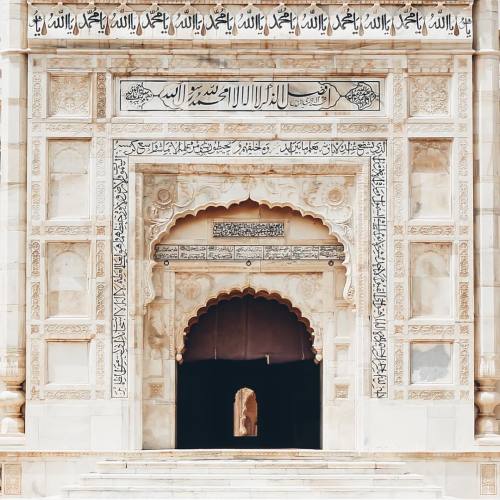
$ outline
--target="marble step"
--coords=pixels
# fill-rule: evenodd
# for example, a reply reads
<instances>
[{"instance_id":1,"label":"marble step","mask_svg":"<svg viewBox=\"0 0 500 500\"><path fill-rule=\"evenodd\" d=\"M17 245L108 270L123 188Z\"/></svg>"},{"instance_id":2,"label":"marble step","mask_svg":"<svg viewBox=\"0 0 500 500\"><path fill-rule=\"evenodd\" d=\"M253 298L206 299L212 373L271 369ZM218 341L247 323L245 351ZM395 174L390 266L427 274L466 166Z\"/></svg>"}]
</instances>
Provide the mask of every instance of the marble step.
<instances>
[{"instance_id":1,"label":"marble step","mask_svg":"<svg viewBox=\"0 0 500 500\"><path fill-rule=\"evenodd\" d=\"M161 487L168 486L182 486L188 484L196 488L206 486L221 486L234 487L251 483L251 487L280 486L286 487L295 486L349 486L353 484L364 486L368 485L377 486L422 486L422 476L414 474L337 474L331 475L310 473L306 474L263 474L257 473L251 474L229 473L211 474L204 471L201 473L174 473L152 474L142 473L120 474L114 473L108 474L98 473L81 475L81 484L95 486L120 486L124 484L132 486L149 486L153 484Z\"/></svg>"},{"instance_id":2,"label":"marble step","mask_svg":"<svg viewBox=\"0 0 500 500\"><path fill-rule=\"evenodd\" d=\"M260 500L269 499L300 499L304 500L312 498L334 499L338 498L351 499L371 498L386 499L418 499L441 498L441 489L427 486L415 487L391 486L347 486L323 487L297 486L289 488L277 486L261 487L253 487L251 479L248 485L237 487L219 487L203 486L199 488L195 488L191 485L161 488L155 485L138 487L129 486L115 487L91 486L80 486L66 487L65 492L66 498L100 499L105 498L149 499L153 498L196 499L248 499L256 498Z\"/></svg>"},{"instance_id":3,"label":"marble step","mask_svg":"<svg viewBox=\"0 0 500 500\"><path fill-rule=\"evenodd\" d=\"M405 465L401 462L359 462L311 460L211 460L201 459L203 460L167 460L145 461L133 460L129 461L121 460L110 460L97 462L97 472L118 472L126 470L128 472L156 472L161 473L170 471L174 472L197 472L201 470L212 473L226 473L230 470L237 470L237 472L270 474L283 473L296 474L309 473L312 469L317 474L348 473L352 472L361 473L384 473L398 471Z\"/></svg>"}]
</instances>

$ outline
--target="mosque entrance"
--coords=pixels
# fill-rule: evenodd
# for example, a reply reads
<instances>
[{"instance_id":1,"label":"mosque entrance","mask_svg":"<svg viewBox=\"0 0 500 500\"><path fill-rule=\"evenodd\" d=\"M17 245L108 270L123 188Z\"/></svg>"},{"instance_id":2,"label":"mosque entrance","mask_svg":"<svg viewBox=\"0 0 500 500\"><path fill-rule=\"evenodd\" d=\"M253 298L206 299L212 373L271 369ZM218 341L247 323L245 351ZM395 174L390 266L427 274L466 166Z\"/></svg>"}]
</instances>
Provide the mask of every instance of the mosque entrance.
<instances>
[{"instance_id":1,"label":"mosque entrance","mask_svg":"<svg viewBox=\"0 0 500 500\"><path fill-rule=\"evenodd\" d=\"M290 307L269 296L242 295L222 300L206 309L188 331L183 364L178 366L177 415L177 448L316 448L320 448L320 365L315 364L307 321L298 317Z\"/></svg>"}]
</instances>

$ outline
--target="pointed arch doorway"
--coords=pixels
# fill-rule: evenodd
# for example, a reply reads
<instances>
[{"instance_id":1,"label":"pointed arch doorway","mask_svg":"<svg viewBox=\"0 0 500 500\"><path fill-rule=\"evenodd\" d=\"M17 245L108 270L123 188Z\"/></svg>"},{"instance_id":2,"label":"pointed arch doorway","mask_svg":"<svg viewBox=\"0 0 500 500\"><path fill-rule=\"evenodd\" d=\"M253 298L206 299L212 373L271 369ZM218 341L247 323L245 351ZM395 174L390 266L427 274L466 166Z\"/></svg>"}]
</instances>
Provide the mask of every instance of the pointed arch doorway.
<instances>
[{"instance_id":1,"label":"pointed arch doorway","mask_svg":"<svg viewBox=\"0 0 500 500\"><path fill-rule=\"evenodd\" d=\"M315 364L311 341L311 330L307 321L289 306L273 297L247 293L221 299L203 311L190 327L187 333L183 362L177 369L177 448L320 448L320 418L321 412L320 365Z\"/></svg>"}]
</instances>

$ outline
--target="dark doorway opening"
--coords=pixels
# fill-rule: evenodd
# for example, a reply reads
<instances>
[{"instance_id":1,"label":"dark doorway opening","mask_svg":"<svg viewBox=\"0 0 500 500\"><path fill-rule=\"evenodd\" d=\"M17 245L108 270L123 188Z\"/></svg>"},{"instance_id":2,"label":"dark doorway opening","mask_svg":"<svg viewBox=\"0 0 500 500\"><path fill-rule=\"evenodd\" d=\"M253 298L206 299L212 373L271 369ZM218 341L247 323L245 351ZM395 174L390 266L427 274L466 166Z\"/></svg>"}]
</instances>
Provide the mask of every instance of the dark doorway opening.
<instances>
[{"instance_id":1,"label":"dark doorway opening","mask_svg":"<svg viewBox=\"0 0 500 500\"><path fill-rule=\"evenodd\" d=\"M273 299L246 295L220 301L206 310L188 332L183 364L178 366L177 381L177 448L320 448L320 366L314 363L308 328L289 307ZM253 391L258 405L257 432L242 436L235 435L235 397L243 387Z\"/></svg>"}]
</instances>

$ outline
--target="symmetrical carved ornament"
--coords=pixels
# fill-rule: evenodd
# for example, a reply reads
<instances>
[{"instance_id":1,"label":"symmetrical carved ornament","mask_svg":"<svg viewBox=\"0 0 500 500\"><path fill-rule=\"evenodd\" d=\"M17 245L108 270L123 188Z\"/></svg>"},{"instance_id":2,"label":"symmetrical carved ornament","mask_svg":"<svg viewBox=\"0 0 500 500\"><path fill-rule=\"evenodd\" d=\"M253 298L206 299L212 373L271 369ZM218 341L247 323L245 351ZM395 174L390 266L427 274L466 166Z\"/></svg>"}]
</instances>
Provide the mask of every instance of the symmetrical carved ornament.
<instances>
[{"instance_id":1,"label":"symmetrical carved ornament","mask_svg":"<svg viewBox=\"0 0 500 500\"><path fill-rule=\"evenodd\" d=\"M96 115L97 119L106 119L106 73L99 72L96 76Z\"/></svg>"},{"instance_id":2,"label":"symmetrical carved ornament","mask_svg":"<svg viewBox=\"0 0 500 500\"><path fill-rule=\"evenodd\" d=\"M5 495L12 495L16 496L21 495L22 491L22 464L18 463L2 463L1 466L1 478L2 482L1 487L1 492Z\"/></svg>"},{"instance_id":3,"label":"symmetrical carved ornament","mask_svg":"<svg viewBox=\"0 0 500 500\"><path fill-rule=\"evenodd\" d=\"M112 350L113 354L112 397L126 397L128 392L127 276L128 272L128 165L130 157L147 159L175 157L178 161L184 158L212 157L220 160L235 157L257 158L260 164L264 158L336 158L368 158L370 162L371 241L372 327L372 366L373 394L377 397L387 397L387 348L386 315L387 293L386 258L386 141L209 141L122 140L114 142L113 165L113 193L112 290ZM287 182L286 177L272 176L260 177L248 176L231 181L226 177L213 176L211 182L200 183L200 177L185 179L180 177L144 188L151 190L150 202L146 207L149 260L145 275L151 277L152 259L154 245L179 217L194 214L210 205L227 206L250 198L270 206L286 204L304 214L320 218L344 246L346 257L344 264L348 271L345 293L352 300L353 288L349 271L352 242L352 208L349 203L350 196L339 204L339 192L350 190L332 176L320 179L310 178L298 187L296 183ZM153 297L153 284L148 282L145 286L145 300L150 301Z\"/></svg>"},{"instance_id":4,"label":"symmetrical carved ornament","mask_svg":"<svg viewBox=\"0 0 500 500\"><path fill-rule=\"evenodd\" d=\"M480 466L480 494L486 496L486 495L497 496L497 463L481 463Z\"/></svg>"},{"instance_id":5,"label":"symmetrical carved ornament","mask_svg":"<svg viewBox=\"0 0 500 500\"><path fill-rule=\"evenodd\" d=\"M298 113L303 112L368 111L381 111L381 90L383 83L381 79L363 80L354 80L350 79L313 81L307 80L225 81L182 80L120 79L119 84L120 97L118 110L122 114L133 115L141 111L147 111L155 113L194 112L233 112L238 111L265 112L277 112L292 111ZM358 132L385 132L388 126L382 125L383 130L377 125L352 124L358 127ZM373 126L377 130L370 130Z\"/></svg>"},{"instance_id":6,"label":"symmetrical carved ornament","mask_svg":"<svg viewBox=\"0 0 500 500\"><path fill-rule=\"evenodd\" d=\"M85 117L90 115L90 79L88 74L82 75L63 75L49 74L49 113L51 116L64 117L76 116Z\"/></svg>"},{"instance_id":7,"label":"symmetrical carved ornament","mask_svg":"<svg viewBox=\"0 0 500 500\"><path fill-rule=\"evenodd\" d=\"M455 398L455 392L450 390L408 390L408 399L417 400L451 400Z\"/></svg>"},{"instance_id":8,"label":"symmetrical carved ornament","mask_svg":"<svg viewBox=\"0 0 500 500\"><path fill-rule=\"evenodd\" d=\"M184 337L191 323L208 304L225 297L245 292L257 295L262 294L273 297L285 302L298 311L299 315L307 320L311 327L313 339L312 345L316 355L316 359L320 362L322 355L322 336L323 328L318 313L322 310L323 304L320 291L322 273L297 273L293 274L255 273L176 273L175 314L175 347L176 355L181 357L184 350ZM165 332L169 331L166 325L169 320L164 317L161 321L156 321L155 344L159 343L160 337L165 338ZM167 345L171 343L166 337L161 343Z\"/></svg>"},{"instance_id":9,"label":"symmetrical carved ornament","mask_svg":"<svg viewBox=\"0 0 500 500\"><path fill-rule=\"evenodd\" d=\"M449 77L438 76L434 75L430 76L415 76L411 75L409 79L410 91L410 116L448 115L449 111Z\"/></svg>"},{"instance_id":10,"label":"symmetrical carved ornament","mask_svg":"<svg viewBox=\"0 0 500 500\"><path fill-rule=\"evenodd\" d=\"M336 384L335 387L335 398L338 399L348 399L349 395L349 386L345 384Z\"/></svg>"}]
</instances>

